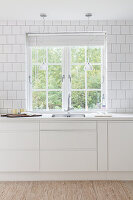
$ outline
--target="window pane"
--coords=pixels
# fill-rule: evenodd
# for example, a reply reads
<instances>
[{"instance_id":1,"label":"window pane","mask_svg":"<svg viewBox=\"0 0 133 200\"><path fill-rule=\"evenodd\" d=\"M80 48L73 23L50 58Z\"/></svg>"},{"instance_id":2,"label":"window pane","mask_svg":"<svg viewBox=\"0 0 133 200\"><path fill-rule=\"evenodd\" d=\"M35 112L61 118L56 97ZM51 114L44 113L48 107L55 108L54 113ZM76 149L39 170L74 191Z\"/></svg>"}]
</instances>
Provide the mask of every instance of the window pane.
<instances>
[{"instance_id":1,"label":"window pane","mask_svg":"<svg viewBox=\"0 0 133 200\"><path fill-rule=\"evenodd\" d=\"M48 63L61 63L62 61L62 48L49 48L48 51Z\"/></svg>"},{"instance_id":2,"label":"window pane","mask_svg":"<svg viewBox=\"0 0 133 200\"><path fill-rule=\"evenodd\" d=\"M101 107L101 91L91 91L87 92L87 102L88 108L93 109L100 109Z\"/></svg>"},{"instance_id":3,"label":"window pane","mask_svg":"<svg viewBox=\"0 0 133 200\"><path fill-rule=\"evenodd\" d=\"M73 47L75 48L71 48L71 62L74 63L84 63L85 61L85 48L80 47L82 48L78 47Z\"/></svg>"},{"instance_id":4,"label":"window pane","mask_svg":"<svg viewBox=\"0 0 133 200\"><path fill-rule=\"evenodd\" d=\"M84 66L76 65L78 66L72 66L71 70L72 84L72 89L84 89L85 87L85 75Z\"/></svg>"},{"instance_id":5,"label":"window pane","mask_svg":"<svg viewBox=\"0 0 133 200\"><path fill-rule=\"evenodd\" d=\"M101 67L99 66L92 66L95 68L91 71L87 71L87 85L88 89L101 89Z\"/></svg>"},{"instance_id":6,"label":"window pane","mask_svg":"<svg viewBox=\"0 0 133 200\"><path fill-rule=\"evenodd\" d=\"M34 48L32 48L32 63L36 63L37 62L36 57L36 49Z\"/></svg>"},{"instance_id":7,"label":"window pane","mask_svg":"<svg viewBox=\"0 0 133 200\"><path fill-rule=\"evenodd\" d=\"M61 109L62 107L62 92L58 91L57 92L55 91L52 91L48 92L48 105L49 109Z\"/></svg>"},{"instance_id":8,"label":"window pane","mask_svg":"<svg viewBox=\"0 0 133 200\"><path fill-rule=\"evenodd\" d=\"M74 109L85 109L85 92L83 91L72 91L71 96L71 104Z\"/></svg>"},{"instance_id":9,"label":"window pane","mask_svg":"<svg viewBox=\"0 0 133 200\"><path fill-rule=\"evenodd\" d=\"M40 66L33 65L32 70L32 85L33 89L45 89L46 87L46 71L40 70Z\"/></svg>"},{"instance_id":10,"label":"window pane","mask_svg":"<svg viewBox=\"0 0 133 200\"><path fill-rule=\"evenodd\" d=\"M46 63L46 49L38 49L38 63L43 63L44 60L44 58Z\"/></svg>"},{"instance_id":11,"label":"window pane","mask_svg":"<svg viewBox=\"0 0 133 200\"><path fill-rule=\"evenodd\" d=\"M101 48L87 48L87 60L89 56L90 61L89 59L89 61L92 63L101 63Z\"/></svg>"},{"instance_id":12,"label":"window pane","mask_svg":"<svg viewBox=\"0 0 133 200\"><path fill-rule=\"evenodd\" d=\"M61 89L62 87L62 66L50 66L52 65L48 66L48 88L51 89Z\"/></svg>"},{"instance_id":13,"label":"window pane","mask_svg":"<svg viewBox=\"0 0 133 200\"><path fill-rule=\"evenodd\" d=\"M45 92L41 92L36 91L32 92L32 105L33 109L46 109L46 93Z\"/></svg>"}]
</instances>

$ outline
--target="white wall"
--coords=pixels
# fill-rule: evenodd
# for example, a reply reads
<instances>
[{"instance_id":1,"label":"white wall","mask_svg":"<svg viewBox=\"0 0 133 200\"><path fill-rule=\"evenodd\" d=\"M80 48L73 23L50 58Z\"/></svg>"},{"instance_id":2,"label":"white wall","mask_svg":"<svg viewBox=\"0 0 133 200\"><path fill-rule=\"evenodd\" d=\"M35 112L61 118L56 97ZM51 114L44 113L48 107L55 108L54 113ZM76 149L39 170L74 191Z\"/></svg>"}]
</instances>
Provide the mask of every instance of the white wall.
<instances>
[{"instance_id":1,"label":"white wall","mask_svg":"<svg viewBox=\"0 0 133 200\"><path fill-rule=\"evenodd\" d=\"M133 112L133 21L90 21L88 27L88 21L46 21L45 32L58 32L93 31L107 31L108 35L108 106L110 111L117 112ZM11 108L24 108L26 100L25 94L25 33L32 32L43 32L42 21L36 21L32 20L28 21L18 20L20 21L0 21L0 113L11 112Z\"/></svg>"}]
</instances>

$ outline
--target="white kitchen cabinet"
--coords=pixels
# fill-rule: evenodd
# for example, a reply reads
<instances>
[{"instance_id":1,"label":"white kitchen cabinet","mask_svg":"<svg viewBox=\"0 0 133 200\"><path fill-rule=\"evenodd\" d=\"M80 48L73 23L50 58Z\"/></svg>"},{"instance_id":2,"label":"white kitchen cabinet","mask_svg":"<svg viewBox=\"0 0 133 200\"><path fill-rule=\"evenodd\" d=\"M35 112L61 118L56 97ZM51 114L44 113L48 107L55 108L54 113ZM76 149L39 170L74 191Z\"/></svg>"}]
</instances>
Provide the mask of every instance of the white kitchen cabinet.
<instances>
[{"instance_id":1,"label":"white kitchen cabinet","mask_svg":"<svg viewBox=\"0 0 133 200\"><path fill-rule=\"evenodd\" d=\"M115 121L117 122L108 122L108 165L109 171L133 171L133 122Z\"/></svg>"},{"instance_id":2,"label":"white kitchen cabinet","mask_svg":"<svg viewBox=\"0 0 133 200\"><path fill-rule=\"evenodd\" d=\"M37 151L24 151L24 150L19 151L3 150L5 151L0 151L0 172L29 172L38 171L39 169L39 152Z\"/></svg>"},{"instance_id":3,"label":"white kitchen cabinet","mask_svg":"<svg viewBox=\"0 0 133 200\"><path fill-rule=\"evenodd\" d=\"M45 172L50 171L55 171L53 172L60 171L96 171L97 169L97 136L96 123L95 121L91 122L68 121L66 122L40 123L40 170Z\"/></svg>"},{"instance_id":4,"label":"white kitchen cabinet","mask_svg":"<svg viewBox=\"0 0 133 200\"><path fill-rule=\"evenodd\" d=\"M82 150L74 151L70 151L66 150L60 151L54 151L50 150L52 151L41 151L40 154L40 171L46 172L50 171L54 172L61 171L97 171L97 152L95 151L80 151Z\"/></svg>"},{"instance_id":5,"label":"white kitchen cabinet","mask_svg":"<svg viewBox=\"0 0 133 200\"><path fill-rule=\"evenodd\" d=\"M97 146L96 139L96 131L90 131L84 130L82 131L40 131L40 150L55 149L91 149L96 149L96 144Z\"/></svg>"},{"instance_id":6,"label":"white kitchen cabinet","mask_svg":"<svg viewBox=\"0 0 133 200\"><path fill-rule=\"evenodd\" d=\"M9 120L1 122L0 125L0 172L8 171L11 172L35 171L39 171L39 122L27 120L9 119Z\"/></svg>"},{"instance_id":7,"label":"white kitchen cabinet","mask_svg":"<svg viewBox=\"0 0 133 200\"><path fill-rule=\"evenodd\" d=\"M97 122L97 126L98 142L98 171L107 171L107 132L108 134L107 125L107 121L99 121Z\"/></svg>"}]
</instances>

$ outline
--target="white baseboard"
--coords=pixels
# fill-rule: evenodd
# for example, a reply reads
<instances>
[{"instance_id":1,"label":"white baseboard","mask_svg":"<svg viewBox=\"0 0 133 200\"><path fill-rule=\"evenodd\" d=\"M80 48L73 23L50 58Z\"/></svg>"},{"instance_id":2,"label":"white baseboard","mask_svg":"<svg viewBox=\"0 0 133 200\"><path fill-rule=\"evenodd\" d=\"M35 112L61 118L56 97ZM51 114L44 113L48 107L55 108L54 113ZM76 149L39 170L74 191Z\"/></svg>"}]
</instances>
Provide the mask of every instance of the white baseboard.
<instances>
[{"instance_id":1,"label":"white baseboard","mask_svg":"<svg viewBox=\"0 0 133 200\"><path fill-rule=\"evenodd\" d=\"M133 180L133 172L57 172L41 173L37 172L29 173L31 172L23 173L8 173L4 172L6 173L0 173L0 181L59 181L72 180L70 181L77 180L115 180Z\"/></svg>"}]
</instances>

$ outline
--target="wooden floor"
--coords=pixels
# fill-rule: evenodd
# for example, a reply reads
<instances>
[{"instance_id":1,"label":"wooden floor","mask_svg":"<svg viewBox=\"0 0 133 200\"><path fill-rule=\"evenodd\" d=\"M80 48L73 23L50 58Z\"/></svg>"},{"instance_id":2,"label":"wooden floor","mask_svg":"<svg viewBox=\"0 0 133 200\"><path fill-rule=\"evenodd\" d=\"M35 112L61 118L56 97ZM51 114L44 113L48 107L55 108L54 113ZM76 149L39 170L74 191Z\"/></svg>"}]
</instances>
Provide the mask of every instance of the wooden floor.
<instances>
[{"instance_id":1,"label":"wooden floor","mask_svg":"<svg viewBox=\"0 0 133 200\"><path fill-rule=\"evenodd\" d=\"M0 200L130 200L128 199L133 200L133 182L108 181L75 181L71 182L69 181L63 182L59 182L53 181L51 182L0 182Z\"/></svg>"}]
</instances>

